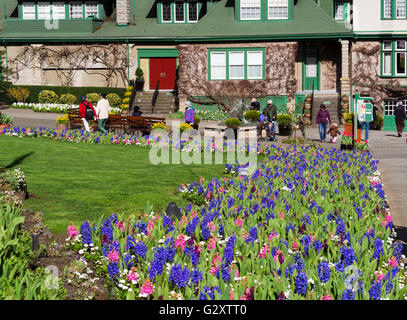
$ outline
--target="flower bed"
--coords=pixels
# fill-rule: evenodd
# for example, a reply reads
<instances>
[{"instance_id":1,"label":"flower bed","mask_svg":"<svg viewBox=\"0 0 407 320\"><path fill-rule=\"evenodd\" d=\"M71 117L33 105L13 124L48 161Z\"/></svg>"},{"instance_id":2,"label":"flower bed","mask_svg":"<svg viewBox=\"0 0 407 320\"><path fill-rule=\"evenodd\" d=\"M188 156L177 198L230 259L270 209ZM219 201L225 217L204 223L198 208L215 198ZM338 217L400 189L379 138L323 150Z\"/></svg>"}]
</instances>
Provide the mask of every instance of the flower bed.
<instances>
[{"instance_id":1,"label":"flower bed","mask_svg":"<svg viewBox=\"0 0 407 320\"><path fill-rule=\"evenodd\" d=\"M218 146L215 142L209 141L206 146L202 145L200 141L190 141L182 140L175 143L169 136L162 140L153 135L149 136L136 136L120 134L100 133L102 132L93 133L82 130L65 130L59 131L54 129L40 128L33 128L16 127L12 128L5 128L0 131L0 135L33 138L44 138L64 142L99 144L129 145L146 147L159 146L167 146L171 149L181 150L185 152L198 151L216 152L217 151L222 152L227 150L227 141ZM258 144L250 146L248 143L239 147L236 141L236 149L241 151L246 150L260 154L264 154L266 147Z\"/></svg>"},{"instance_id":2,"label":"flower bed","mask_svg":"<svg viewBox=\"0 0 407 320\"><path fill-rule=\"evenodd\" d=\"M11 108L20 109L29 109L34 111L35 112L61 113L65 113L69 109L75 108L79 108L79 105L62 104L58 104L36 103L30 103L16 102L11 105ZM111 113L116 114L121 114L121 109L119 108L112 108Z\"/></svg>"},{"instance_id":3,"label":"flower bed","mask_svg":"<svg viewBox=\"0 0 407 320\"><path fill-rule=\"evenodd\" d=\"M375 161L370 154L342 152L338 150L311 149L305 146L285 149L272 146L267 149L268 162L260 163L257 171L250 177L237 175L238 168L230 165L225 166L229 176L219 180L194 182L180 187L180 192L193 194L199 198L200 205L188 205L182 209L184 216L179 221L166 215L153 212L124 220L115 214L94 224L84 221L78 230L72 223L68 228L67 246L77 251L80 256L98 264L97 273L106 277L112 293L118 299L343 299L403 299L405 295L402 245L394 242L395 234L390 216L384 210L386 200Z\"/></svg>"},{"instance_id":4,"label":"flower bed","mask_svg":"<svg viewBox=\"0 0 407 320\"><path fill-rule=\"evenodd\" d=\"M195 110L194 112L195 116L198 116L203 120L219 121L223 121L227 119L227 113L219 110L220 111L211 111L199 110ZM179 111L169 114L169 118L172 119L185 119L185 113Z\"/></svg>"}]
</instances>

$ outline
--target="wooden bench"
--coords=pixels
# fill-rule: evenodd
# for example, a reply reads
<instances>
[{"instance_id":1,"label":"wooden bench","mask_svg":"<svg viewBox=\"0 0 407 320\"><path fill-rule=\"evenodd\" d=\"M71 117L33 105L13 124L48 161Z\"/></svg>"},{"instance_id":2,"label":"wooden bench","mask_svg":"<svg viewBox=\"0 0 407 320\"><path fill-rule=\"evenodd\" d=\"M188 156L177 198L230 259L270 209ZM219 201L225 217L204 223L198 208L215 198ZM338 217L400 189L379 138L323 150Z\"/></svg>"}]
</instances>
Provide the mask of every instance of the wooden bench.
<instances>
[{"instance_id":1,"label":"wooden bench","mask_svg":"<svg viewBox=\"0 0 407 320\"><path fill-rule=\"evenodd\" d=\"M82 129L83 125L83 123L82 119L80 115L79 108L70 108L72 109L67 109L66 112L68 114L69 120L68 129ZM96 129L97 125L96 121L92 120L88 121L90 129L92 132Z\"/></svg>"},{"instance_id":2,"label":"wooden bench","mask_svg":"<svg viewBox=\"0 0 407 320\"><path fill-rule=\"evenodd\" d=\"M106 130L108 131L112 131L116 133L117 131L119 132L123 132L125 129L125 117L124 117L121 115L108 114L110 115L106 124Z\"/></svg>"},{"instance_id":3,"label":"wooden bench","mask_svg":"<svg viewBox=\"0 0 407 320\"><path fill-rule=\"evenodd\" d=\"M79 111L79 108L70 108L72 109L67 109L67 113L69 118L69 123L68 128L70 129L74 129L81 128L83 124Z\"/></svg>"},{"instance_id":4,"label":"wooden bench","mask_svg":"<svg viewBox=\"0 0 407 320\"><path fill-rule=\"evenodd\" d=\"M165 123L165 119L163 118L148 117L136 116L126 116L125 129L124 128L125 133L129 134L133 134L140 133L143 135L148 135L152 130L153 123L154 124L158 122L162 122Z\"/></svg>"}]
</instances>

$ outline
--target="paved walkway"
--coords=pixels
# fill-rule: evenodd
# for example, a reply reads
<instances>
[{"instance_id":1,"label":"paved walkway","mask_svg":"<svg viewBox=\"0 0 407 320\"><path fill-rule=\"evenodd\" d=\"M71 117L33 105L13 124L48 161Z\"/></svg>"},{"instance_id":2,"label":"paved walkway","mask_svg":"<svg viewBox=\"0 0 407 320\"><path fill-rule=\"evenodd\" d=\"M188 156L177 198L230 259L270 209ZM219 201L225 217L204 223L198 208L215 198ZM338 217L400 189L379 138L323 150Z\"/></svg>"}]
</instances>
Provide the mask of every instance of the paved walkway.
<instances>
[{"instance_id":1,"label":"paved walkway","mask_svg":"<svg viewBox=\"0 0 407 320\"><path fill-rule=\"evenodd\" d=\"M401 138L397 137L396 133L379 131L370 131L370 137L369 141L370 149L375 159L379 160L379 169L384 187L385 192L388 198L391 212L398 234L401 239L407 240L407 156L407 145L406 141L407 135ZM14 109L8 109L0 111L14 117L14 126L39 127L56 128L56 119L60 114L46 113L36 113L30 110ZM319 136L317 128L312 127L307 129L306 133L308 138L315 141L316 144L326 148L334 147L339 148L339 143L334 144L330 143L321 143L317 140ZM201 121L200 128L210 125L216 124L216 122L210 121ZM279 142L273 144L283 145L281 141L283 137L277 136ZM301 136L300 131L297 131L297 136ZM343 132L343 128L339 128Z\"/></svg>"},{"instance_id":2,"label":"paved walkway","mask_svg":"<svg viewBox=\"0 0 407 320\"><path fill-rule=\"evenodd\" d=\"M13 116L13 126L20 127L27 127L36 128L43 127L52 128L56 128L56 119L62 114L49 113L45 113L35 112L31 110L25 109L5 109L0 112L6 114Z\"/></svg>"}]
</instances>

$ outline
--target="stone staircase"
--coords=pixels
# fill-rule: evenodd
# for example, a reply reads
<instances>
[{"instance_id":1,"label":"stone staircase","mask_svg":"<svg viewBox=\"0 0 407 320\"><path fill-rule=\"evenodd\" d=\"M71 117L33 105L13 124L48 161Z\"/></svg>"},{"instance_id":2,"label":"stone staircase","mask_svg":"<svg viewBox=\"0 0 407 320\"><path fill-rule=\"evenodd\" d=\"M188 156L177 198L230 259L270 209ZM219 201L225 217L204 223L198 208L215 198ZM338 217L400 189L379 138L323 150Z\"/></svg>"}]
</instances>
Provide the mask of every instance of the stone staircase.
<instances>
[{"instance_id":1,"label":"stone staircase","mask_svg":"<svg viewBox=\"0 0 407 320\"><path fill-rule=\"evenodd\" d=\"M335 122L339 125L340 125L340 120L338 110L339 99L339 95L338 94L334 94L330 93L332 94L314 94L311 125L316 127L316 115L319 109L321 104L325 104L328 111L329 111L332 123Z\"/></svg>"},{"instance_id":2,"label":"stone staircase","mask_svg":"<svg viewBox=\"0 0 407 320\"><path fill-rule=\"evenodd\" d=\"M174 108L177 102L177 97L171 92L158 92L154 107L153 107L152 103L154 98L155 92L153 91L141 91L136 94L133 104L132 109L137 105L140 109L143 114L167 114L174 111Z\"/></svg>"}]
</instances>

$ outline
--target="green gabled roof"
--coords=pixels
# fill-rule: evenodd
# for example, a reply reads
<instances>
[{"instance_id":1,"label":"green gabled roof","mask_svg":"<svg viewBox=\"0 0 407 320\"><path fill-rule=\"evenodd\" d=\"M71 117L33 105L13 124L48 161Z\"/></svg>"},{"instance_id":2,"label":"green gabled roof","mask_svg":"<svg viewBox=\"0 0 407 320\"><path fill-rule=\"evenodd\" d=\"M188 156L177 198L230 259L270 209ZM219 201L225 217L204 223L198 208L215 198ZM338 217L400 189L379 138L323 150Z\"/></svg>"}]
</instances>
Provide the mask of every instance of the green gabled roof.
<instances>
[{"instance_id":1,"label":"green gabled roof","mask_svg":"<svg viewBox=\"0 0 407 320\"><path fill-rule=\"evenodd\" d=\"M312 0L300 0L293 8L293 18L286 21L249 21L245 22L237 21L235 14L235 9L231 0L225 0L215 1L212 9L209 4L207 12L197 23L187 24L158 24L154 7L155 1L143 1L136 1L135 15L135 23L125 27L118 27L113 19L108 19L93 32L74 34L69 30L30 32L21 33L17 32L11 33L6 31L0 34L0 39L11 39L15 41L19 39L26 41L38 39L52 41L121 41L125 40L134 41L155 41L180 43L184 42L205 41L241 41L282 39L287 40L302 39L352 37L352 31L346 28L343 23L337 22ZM130 0L132 20L134 22L134 1Z\"/></svg>"},{"instance_id":2,"label":"green gabled roof","mask_svg":"<svg viewBox=\"0 0 407 320\"><path fill-rule=\"evenodd\" d=\"M5 16L10 16L17 7L18 5L18 1L16 0L1 0L0 5L0 21L2 18L3 20Z\"/></svg>"}]
</instances>

